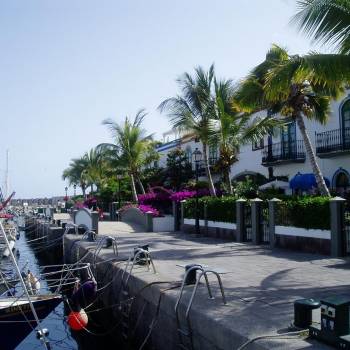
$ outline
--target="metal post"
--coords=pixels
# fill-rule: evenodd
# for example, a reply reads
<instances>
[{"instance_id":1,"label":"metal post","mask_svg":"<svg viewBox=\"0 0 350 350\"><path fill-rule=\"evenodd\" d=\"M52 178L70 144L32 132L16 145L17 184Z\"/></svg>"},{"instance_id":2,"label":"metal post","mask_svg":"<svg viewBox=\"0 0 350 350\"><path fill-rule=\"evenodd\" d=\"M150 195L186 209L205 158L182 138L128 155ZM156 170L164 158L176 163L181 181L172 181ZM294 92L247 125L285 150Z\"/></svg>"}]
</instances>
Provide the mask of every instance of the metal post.
<instances>
[{"instance_id":1,"label":"metal post","mask_svg":"<svg viewBox=\"0 0 350 350\"><path fill-rule=\"evenodd\" d=\"M180 225L179 208L179 203L174 201L172 203L172 209L174 221L174 231L178 231L180 229Z\"/></svg>"},{"instance_id":2,"label":"metal post","mask_svg":"<svg viewBox=\"0 0 350 350\"><path fill-rule=\"evenodd\" d=\"M184 221L184 213L186 200L182 200L180 203L181 213L181 220L180 227L181 231L183 229Z\"/></svg>"},{"instance_id":3,"label":"metal post","mask_svg":"<svg viewBox=\"0 0 350 350\"><path fill-rule=\"evenodd\" d=\"M118 199L119 205L118 210L120 210L121 206L121 186L120 182L121 184L121 180L122 179L118 178Z\"/></svg>"},{"instance_id":4,"label":"metal post","mask_svg":"<svg viewBox=\"0 0 350 350\"><path fill-rule=\"evenodd\" d=\"M345 248L344 229L344 209L345 199L339 197L335 197L330 200L331 222L331 255L334 257L339 257L344 256L345 251L344 246Z\"/></svg>"},{"instance_id":5,"label":"metal post","mask_svg":"<svg viewBox=\"0 0 350 350\"><path fill-rule=\"evenodd\" d=\"M204 204L204 228L205 234L207 237L209 232L208 225L208 217L207 206L208 205Z\"/></svg>"},{"instance_id":6,"label":"metal post","mask_svg":"<svg viewBox=\"0 0 350 350\"><path fill-rule=\"evenodd\" d=\"M196 182L196 190L195 209L195 232L196 234L200 234L199 217L199 207L198 188L198 181L199 163L197 160L195 164Z\"/></svg>"}]
</instances>

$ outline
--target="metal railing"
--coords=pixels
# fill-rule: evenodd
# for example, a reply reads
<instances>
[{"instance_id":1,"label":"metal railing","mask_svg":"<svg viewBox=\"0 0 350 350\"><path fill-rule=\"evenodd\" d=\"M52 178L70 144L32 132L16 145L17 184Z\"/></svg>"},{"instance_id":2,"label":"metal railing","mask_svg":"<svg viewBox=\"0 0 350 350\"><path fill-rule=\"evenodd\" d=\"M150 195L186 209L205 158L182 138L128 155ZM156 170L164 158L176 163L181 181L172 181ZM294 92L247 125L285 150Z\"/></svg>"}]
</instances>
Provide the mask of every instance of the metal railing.
<instances>
[{"instance_id":1,"label":"metal railing","mask_svg":"<svg viewBox=\"0 0 350 350\"><path fill-rule=\"evenodd\" d=\"M275 143L270 145L266 145L262 151L262 163L263 165L272 163L276 163L288 161L305 161L305 157L304 144L302 140L294 140L296 141L283 142Z\"/></svg>"},{"instance_id":2,"label":"metal railing","mask_svg":"<svg viewBox=\"0 0 350 350\"><path fill-rule=\"evenodd\" d=\"M316 133L316 153L321 154L334 152L350 150L350 128L342 128L340 129L336 129L320 133Z\"/></svg>"}]
</instances>

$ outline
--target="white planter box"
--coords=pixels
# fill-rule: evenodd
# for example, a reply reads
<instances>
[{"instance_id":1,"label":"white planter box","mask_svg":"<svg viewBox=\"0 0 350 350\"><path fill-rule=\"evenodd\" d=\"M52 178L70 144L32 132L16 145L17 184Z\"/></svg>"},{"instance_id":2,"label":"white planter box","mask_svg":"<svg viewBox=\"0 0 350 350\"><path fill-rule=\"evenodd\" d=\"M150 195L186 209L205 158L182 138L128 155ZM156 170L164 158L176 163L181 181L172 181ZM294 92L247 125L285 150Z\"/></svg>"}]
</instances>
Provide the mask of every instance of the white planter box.
<instances>
[{"instance_id":1,"label":"white planter box","mask_svg":"<svg viewBox=\"0 0 350 350\"><path fill-rule=\"evenodd\" d=\"M331 238L331 234L329 230L311 229L300 228L296 227L284 226L280 226L276 225L275 228L275 234L302 237L315 238L326 239L330 240Z\"/></svg>"},{"instance_id":2,"label":"white planter box","mask_svg":"<svg viewBox=\"0 0 350 350\"><path fill-rule=\"evenodd\" d=\"M162 217L157 217L153 218L153 232L165 232L174 231L174 217L172 216L166 216Z\"/></svg>"}]
</instances>

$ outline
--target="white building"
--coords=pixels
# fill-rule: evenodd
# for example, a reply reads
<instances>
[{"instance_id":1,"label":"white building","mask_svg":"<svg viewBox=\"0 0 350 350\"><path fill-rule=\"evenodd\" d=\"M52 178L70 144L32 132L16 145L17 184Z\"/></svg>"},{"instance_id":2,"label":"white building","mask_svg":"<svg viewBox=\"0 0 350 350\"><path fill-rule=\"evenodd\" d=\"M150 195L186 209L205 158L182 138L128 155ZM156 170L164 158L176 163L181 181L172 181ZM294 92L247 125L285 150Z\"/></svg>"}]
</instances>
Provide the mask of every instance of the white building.
<instances>
[{"instance_id":1,"label":"white building","mask_svg":"<svg viewBox=\"0 0 350 350\"><path fill-rule=\"evenodd\" d=\"M304 144L296 122L292 121L272 135L267 135L258 144L241 146L239 160L231 167L231 179L240 178L245 175L261 174L268 178L276 176L283 176L290 180L298 173L305 174L312 173L311 165L305 152ZM316 153L318 163L324 176L329 180L331 188L336 189L341 193L345 190L350 188L350 94L339 101L332 102L330 118L325 126L317 122L305 119L305 124ZM177 147L181 147L188 155L188 159L192 159L192 154L196 147L202 152L202 145L192 137L183 136L173 130L163 134L165 143L157 149L161 156L158 166L165 167L167 152ZM219 152L214 148L210 148L209 155L211 164L215 163Z\"/></svg>"}]
</instances>

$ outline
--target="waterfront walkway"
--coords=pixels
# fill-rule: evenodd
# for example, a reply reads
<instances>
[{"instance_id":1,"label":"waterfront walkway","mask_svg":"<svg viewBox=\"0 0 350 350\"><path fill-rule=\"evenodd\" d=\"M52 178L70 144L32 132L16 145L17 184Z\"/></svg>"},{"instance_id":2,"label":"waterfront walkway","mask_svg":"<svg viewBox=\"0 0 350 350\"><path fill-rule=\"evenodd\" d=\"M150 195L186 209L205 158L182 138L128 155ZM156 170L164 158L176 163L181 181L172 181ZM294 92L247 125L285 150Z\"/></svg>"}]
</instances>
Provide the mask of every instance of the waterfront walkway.
<instances>
[{"instance_id":1,"label":"waterfront walkway","mask_svg":"<svg viewBox=\"0 0 350 350\"><path fill-rule=\"evenodd\" d=\"M192 263L199 263L222 272L222 279L228 303L224 307L219 297L218 288L215 288L216 300L208 300L204 284L199 288L199 292L191 312L193 327L200 327L202 333L210 334L210 340L223 349L236 349L238 344L257 336L286 331L293 319L293 301L302 298L313 298L320 299L333 295L343 295L350 294L350 261L343 259L334 259L324 256L299 253L278 249L273 250L259 246L223 241L181 233L145 233L140 226L117 222L99 222L99 233L117 237L120 256L129 256L133 248L138 245L148 244L157 269L157 276L146 271L136 276L147 283L158 280L177 281L182 280L184 270L180 265ZM325 345L309 340L280 340L260 341L246 349L329 349ZM167 292L176 298L178 291L171 291Z\"/></svg>"}]
</instances>

